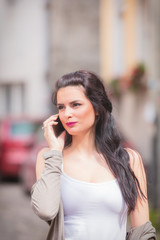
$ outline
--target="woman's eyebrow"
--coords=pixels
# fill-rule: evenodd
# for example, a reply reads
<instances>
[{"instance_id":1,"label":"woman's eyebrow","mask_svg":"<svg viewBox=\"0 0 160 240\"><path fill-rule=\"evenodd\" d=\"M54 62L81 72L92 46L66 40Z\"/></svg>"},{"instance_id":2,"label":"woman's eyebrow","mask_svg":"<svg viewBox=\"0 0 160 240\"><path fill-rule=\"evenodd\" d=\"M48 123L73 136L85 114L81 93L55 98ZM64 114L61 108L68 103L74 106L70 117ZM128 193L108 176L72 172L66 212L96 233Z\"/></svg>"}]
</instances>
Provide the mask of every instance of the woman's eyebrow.
<instances>
[{"instance_id":1,"label":"woman's eyebrow","mask_svg":"<svg viewBox=\"0 0 160 240\"><path fill-rule=\"evenodd\" d=\"M81 101L82 100L78 99L70 102L68 103L71 104ZM61 105L65 105L62 103L57 103L57 106Z\"/></svg>"},{"instance_id":2,"label":"woman's eyebrow","mask_svg":"<svg viewBox=\"0 0 160 240\"><path fill-rule=\"evenodd\" d=\"M75 100L69 103L71 104L81 101L80 99L76 100Z\"/></svg>"},{"instance_id":3,"label":"woman's eyebrow","mask_svg":"<svg viewBox=\"0 0 160 240\"><path fill-rule=\"evenodd\" d=\"M57 106L63 105L65 105L61 103L57 103Z\"/></svg>"}]
</instances>

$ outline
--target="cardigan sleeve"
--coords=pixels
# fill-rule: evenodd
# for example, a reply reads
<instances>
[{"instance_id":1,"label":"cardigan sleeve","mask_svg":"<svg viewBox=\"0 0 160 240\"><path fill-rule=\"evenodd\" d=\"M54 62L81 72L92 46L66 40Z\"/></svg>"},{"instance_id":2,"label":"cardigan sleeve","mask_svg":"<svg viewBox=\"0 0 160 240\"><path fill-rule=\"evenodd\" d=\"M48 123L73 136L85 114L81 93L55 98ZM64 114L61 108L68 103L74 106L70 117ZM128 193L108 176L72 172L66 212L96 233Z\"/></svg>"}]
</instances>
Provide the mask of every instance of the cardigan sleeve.
<instances>
[{"instance_id":1,"label":"cardigan sleeve","mask_svg":"<svg viewBox=\"0 0 160 240\"><path fill-rule=\"evenodd\" d=\"M127 233L126 240L154 240L158 239L156 237L156 231L154 227L153 227L151 222L149 221L144 224L140 226L133 228L128 232Z\"/></svg>"},{"instance_id":2,"label":"cardigan sleeve","mask_svg":"<svg viewBox=\"0 0 160 240\"><path fill-rule=\"evenodd\" d=\"M61 173L62 157L62 152L55 150L49 150L43 154L43 156L45 160L45 166L40 179L34 184L31 190L31 205L35 213L41 218L46 221L49 221L55 218L58 212L60 204L60 177Z\"/></svg>"}]
</instances>

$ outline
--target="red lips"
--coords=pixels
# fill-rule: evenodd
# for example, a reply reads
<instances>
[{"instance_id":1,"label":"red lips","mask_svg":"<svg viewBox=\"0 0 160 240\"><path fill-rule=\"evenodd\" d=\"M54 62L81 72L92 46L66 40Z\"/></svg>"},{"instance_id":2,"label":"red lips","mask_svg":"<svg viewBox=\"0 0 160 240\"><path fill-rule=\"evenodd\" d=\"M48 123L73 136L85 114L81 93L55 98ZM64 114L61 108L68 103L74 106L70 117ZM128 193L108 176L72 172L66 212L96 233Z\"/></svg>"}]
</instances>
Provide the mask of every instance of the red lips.
<instances>
[{"instance_id":1,"label":"red lips","mask_svg":"<svg viewBox=\"0 0 160 240\"><path fill-rule=\"evenodd\" d=\"M78 122L67 122L66 125L70 127L76 124Z\"/></svg>"}]
</instances>

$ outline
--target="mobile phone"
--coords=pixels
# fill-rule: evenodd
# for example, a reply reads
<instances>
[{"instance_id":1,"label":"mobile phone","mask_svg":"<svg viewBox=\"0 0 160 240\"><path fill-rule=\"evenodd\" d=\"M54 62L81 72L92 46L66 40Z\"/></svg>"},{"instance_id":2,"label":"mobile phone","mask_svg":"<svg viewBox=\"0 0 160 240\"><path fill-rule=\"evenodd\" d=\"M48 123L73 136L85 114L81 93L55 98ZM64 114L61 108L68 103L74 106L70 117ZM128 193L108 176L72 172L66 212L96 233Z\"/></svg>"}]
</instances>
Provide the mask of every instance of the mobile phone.
<instances>
[{"instance_id":1,"label":"mobile phone","mask_svg":"<svg viewBox=\"0 0 160 240\"><path fill-rule=\"evenodd\" d=\"M58 122L58 124L53 126L53 129L56 137L57 137L65 130L59 118L59 115L56 121Z\"/></svg>"}]
</instances>

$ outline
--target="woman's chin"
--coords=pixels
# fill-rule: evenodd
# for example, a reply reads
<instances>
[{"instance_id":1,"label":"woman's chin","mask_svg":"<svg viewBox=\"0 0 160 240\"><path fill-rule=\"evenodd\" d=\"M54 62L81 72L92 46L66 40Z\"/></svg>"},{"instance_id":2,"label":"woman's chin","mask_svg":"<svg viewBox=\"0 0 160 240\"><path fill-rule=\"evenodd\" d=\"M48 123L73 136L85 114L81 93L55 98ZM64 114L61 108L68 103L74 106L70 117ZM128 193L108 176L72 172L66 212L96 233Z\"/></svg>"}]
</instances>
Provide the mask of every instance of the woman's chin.
<instances>
[{"instance_id":1,"label":"woman's chin","mask_svg":"<svg viewBox=\"0 0 160 240\"><path fill-rule=\"evenodd\" d=\"M69 134L73 136L81 135L81 132L74 129L66 129L66 130L68 133Z\"/></svg>"},{"instance_id":2,"label":"woman's chin","mask_svg":"<svg viewBox=\"0 0 160 240\"><path fill-rule=\"evenodd\" d=\"M71 131L67 131L69 135L74 136L75 135L79 135L75 132Z\"/></svg>"}]
</instances>

